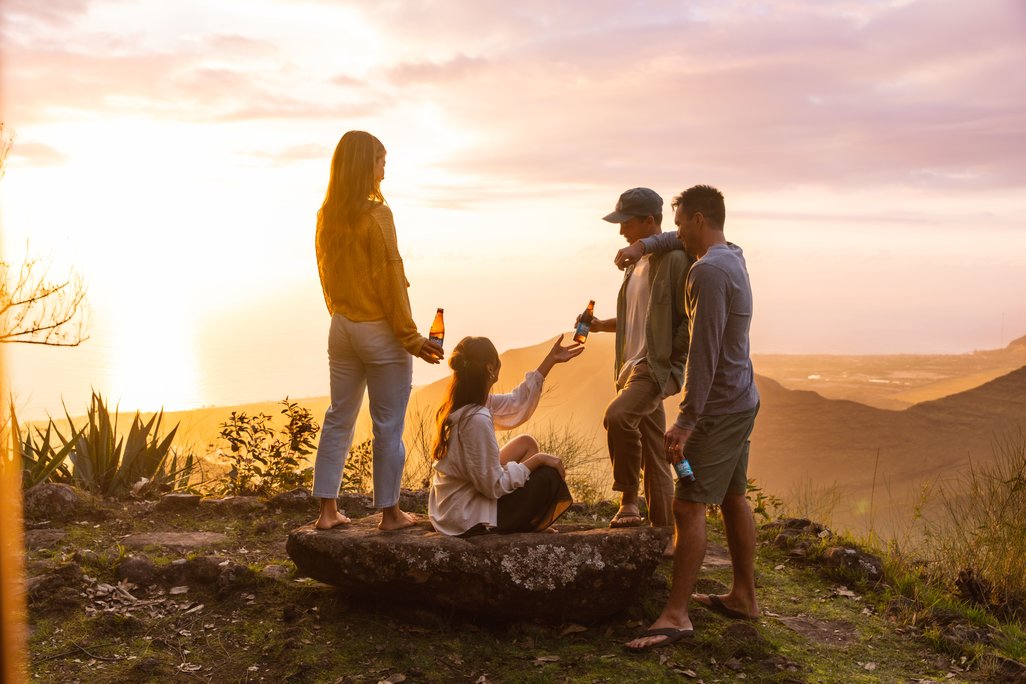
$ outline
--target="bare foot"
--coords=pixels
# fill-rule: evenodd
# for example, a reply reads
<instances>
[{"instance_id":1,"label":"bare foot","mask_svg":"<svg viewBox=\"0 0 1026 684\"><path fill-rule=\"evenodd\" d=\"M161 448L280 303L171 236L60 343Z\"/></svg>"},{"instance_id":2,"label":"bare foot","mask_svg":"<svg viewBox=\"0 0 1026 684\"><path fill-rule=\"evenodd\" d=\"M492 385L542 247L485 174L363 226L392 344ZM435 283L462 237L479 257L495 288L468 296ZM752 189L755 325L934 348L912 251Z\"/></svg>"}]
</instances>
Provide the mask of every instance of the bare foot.
<instances>
[{"instance_id":1,"label":"bare foot","mask_svg":"<svg viewBox=\"0 0 1026 684\"><path fill-rule=\"evenodd\" d=\"M692 598L701 605L730 619L741 620L756 620L760 615L759 607L750 608L741 604L730 594L721 596L712 594L694 594Z\"/></svg>"},{"instance_id":2,"label":"bare foot","mask_svg":"<svg viewBox=\"0 0 1026 684\"><path fill-rule=\"evenodd\" d=\"M551 526L542 531L544 533L553 534L557 534L558 530L554 527Z\"/></svg>"},{"instance_id":3,"label":"bare foot","mask_svg":"<svg viewBox=\"0 0 1026 684\"><path fill-rule=\"evenodd\" d=\"M315 524L315 528L322 530L331 529L338 526L351 523L352 520L337 510L332 513L322 513Z\"/></svg>"},{"instance_id":4,"label":"bare foot","mask_svg":"<svg viewBox=\"0 0 1026 684\"><path fill-rule=\"evenodd\" d=\"M382 519L378 526L378 530L389 531L403 529L416 525L418 521L415 517L408 513L395 508L396 509L382 509Z\"/></svg>"}]
</instances>

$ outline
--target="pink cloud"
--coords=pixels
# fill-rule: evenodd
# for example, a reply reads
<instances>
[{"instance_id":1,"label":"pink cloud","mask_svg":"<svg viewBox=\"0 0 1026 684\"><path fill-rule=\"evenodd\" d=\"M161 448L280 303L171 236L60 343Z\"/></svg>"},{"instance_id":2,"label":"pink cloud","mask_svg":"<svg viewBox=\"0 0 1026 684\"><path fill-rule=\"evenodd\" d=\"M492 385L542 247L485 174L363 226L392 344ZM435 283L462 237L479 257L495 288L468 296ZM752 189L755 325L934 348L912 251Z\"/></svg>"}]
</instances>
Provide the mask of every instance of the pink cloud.
<instances>
[{"instance_id":1,"label":"pink cloud","mask_svg":"<svg viewBox=\"0 0 1026 684\"><path fill-rule=\"evenodd\" d=\"M16 141L10 152L11 161L15 164L20 165L38 167L60 165L67 159L66 155L51 146L41 143Z\"/></svg>"},{"instance_id":2,"label":"pink cloud","mask_svg":"<svg viewBox=\"0 0 1026 684\"><path fill-rule=\"evenodd\" d=\"M267 151L253 152L251 156L268 160L277 163L289 163L316 160L322 160L326 162L331 159L335 148L330 145L311 143L291 147L276 151Z\"/></svg>"},{"instance_id":3,"label":"pink cloud","mask_svg":"<svg viewBox=\"0 0 1026 684\"><path fill-rule=\"evenodd\" d=\"M426 83L443 84L487 69L487 60L480 58L473 58L462 54L458 54L452 58L442 61L425 61L403 62L386 70L387 77L390 82L398 86L417 85Z\"/></svg>"},{"instance_id":4,"label":"pink cloud","mask_svg":"<svg viewBox=\"0 0 1026 684\"><path fill-rule=\"evenodd\" d=\"M51 32L24 36L4 32L4 76L9 109L18 123L127 111L159 119L230 124L243 121L365 117L405 104L428 103L442 109L451 126L468 130L489 144L454 154L444 165L468 176L485 176L532 193L545 183L613 184L676 184L702 179L744 188L829 183L868 186L910 185L946 188L1014 187L1026 181L1026 107L1020 94L1026 91L1026 5L1015 0L995 0L892 3L776 1L734 4L652 0L630 3L601 0L587 3L528 0L514 5L458 3L354 5L394 49L392 57L363 80L342 72L332 76L292 61L275 43L238 34L215 33L192 38L174 53L152 53L128 35L80 37L71 44ZM65 1L53 17L88 11L88 3ZM22 15L35 5L18 0ZM254 61L281 67L253 69Z\"/></svg>"},{"instance_id":5,"label":"pink cloud","mask_svg":"<svg viewBox=\"0 0 1026 684\"><path fill-rule=\"evenodd\" d=\"M491 133L488 148L466 151L446 164L453 170L544 181L572 178L583 183L630 182L631 178L679 179L715 177L733 185L752 186L831 182L861 185L1012 186L1026 181L1026 166L1018 151L1026 147L1026 108L1017 96L1025 87L1022 6L996 0L982 3L917 3L857 17L810 10L811 5L782 4L782 12L738 13L726 19L695 17L668 10L664 25L613 21L618 12L561 30L564 16L557 11L552 33L538 35L516 20L509 24L522 31L507 47L480 60L458 52L451 61L437 60L428 68L387 72L409 95L440 102L457 125ZM424 17L410 16L406 20L415 25Z\"/></svg>"},{"instance_id":6,"label":"pink cloud","mask_svg":"<svg viewBox=\"0 0 1026 684\"><path fill-rule=\"evenodd\" d=\"M16 22L29 22L53 26L66 25L87 12L94 0L48 0L44 3L37 0L4 0L2 8L5 20Z\"/></svg>"}]
</instances>

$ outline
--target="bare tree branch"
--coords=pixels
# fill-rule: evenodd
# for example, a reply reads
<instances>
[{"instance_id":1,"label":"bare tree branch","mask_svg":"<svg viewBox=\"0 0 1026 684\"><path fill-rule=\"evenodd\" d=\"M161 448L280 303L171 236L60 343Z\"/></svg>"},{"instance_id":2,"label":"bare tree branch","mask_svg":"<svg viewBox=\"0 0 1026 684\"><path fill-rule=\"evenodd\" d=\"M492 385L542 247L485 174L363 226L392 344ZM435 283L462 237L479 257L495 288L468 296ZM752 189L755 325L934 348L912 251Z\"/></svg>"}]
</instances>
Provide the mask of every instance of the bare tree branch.
<instances>
[{"instance_id":1,"label":"bare tree branch","mask_svg":"<svg viewBox=\"0 0 1026 684\"><path fill-rule=\"evenodd\" d=\"M48 264L27 256L12 278L12 268L6 261L0 261L0 343L27 343L54 346L77 346L86 340L86 287L81 277L73 271L59 281L51 280Z\"/></svg>"},{"instance_id":2,"label":"bare tree branch","mask_svg":"<svg viewBox=\"0 0 1026 684\"><path fill-rule=\"evenodd\" d=\"M0 121L0 179L2 179L5 172L6 163L6 159L13 145L14 136L12 131Z\"/></svg>"},{"instance_id":3,"label":"bare tree branch","mask_svg":"<svg viewBox=\"0 0 1026 684\"><path fill-rule=\"evenodd\" d=\"M66 277L54 280L50 277L49 264L30 257L26 248L26 257L20 266L13 267L6 261L0 260L0 343L21 343L54 346L77 346L86 340L86 289L83 279L73 270ZM13 133L0 121L0 178L3 177L7 156L13 144Z\"/></svg>"}]
</instances>

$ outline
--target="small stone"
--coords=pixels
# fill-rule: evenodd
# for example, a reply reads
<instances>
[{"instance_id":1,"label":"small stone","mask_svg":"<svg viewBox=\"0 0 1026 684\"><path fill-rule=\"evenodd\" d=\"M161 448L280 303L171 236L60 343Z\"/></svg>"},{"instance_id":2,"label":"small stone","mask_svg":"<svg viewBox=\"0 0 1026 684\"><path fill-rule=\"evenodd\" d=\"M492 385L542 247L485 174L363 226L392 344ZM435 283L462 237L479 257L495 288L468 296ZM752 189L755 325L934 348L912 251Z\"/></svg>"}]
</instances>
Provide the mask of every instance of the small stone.
<instances>
[{"instance_id":1,"label":"small stone","mask_svg":"<svg viewBox=\"0 0 1026 684\"><path fill-rule=\"evenodd\" d=\"M884 574L883 567L883 560L879 557L853 548L841 547L830 547L824 553L824 557L828 565L857 573L869 580L877 581L883 579Z\"/></svg>"},{"instance_id":2,"label":"small stone","mask_svg":"<svg viewBox=\"0 0 1026 684\"><path fill-rule=\"evenodd\" d=\"M186 565L186 576L192 581L204 584L211 584L216 582L221 570L220 565L224 559L212 556L199 556L187 560Z\"/></svg>"},{"instance_id":3,"label":"small stone","mask_svg":"<svg viewBox=\"0 0 1026 684\"><path fill-rule=\"evenodd\" d=\"M178 511L191 510L198 507L202 497L198 494L173 492L163 495L157 505L157 509L169 511Z\"/></svg>"},{"instance_id":4,"label":"small stone","mask_svg":"<svg viewBox=\"0 0 1026 684\"><path fill-rule=\"evenodd\" d=\"M269 564L262 569L260 573L263 576L272 579L287 579L291 573L288 567L278 564Z\"/></svg>"},{"instance_id":5,"label":"small stone","mask_svg":"<svg viewBox=\"0 0 1026 684\"><path fill-rule=\"evenodd\" d=\"M85 580L85 576L78 564L70 563L58 567L45 575L28 578L25 587L29 606L49 602L56 598L58 603L69 603L70 594L77 594L81 585Z\"/></svg>"},{"instance_id":6,"label":"small stone","mask_svg":"<svg viewBox=\"0 0 1026 684\"><path fill-rule=\"evenodd\" d=\"M80 549L75 552L72 558L76 563L95 566L101 563L100 555L96 552L90 549Z\"/></svg>"},{"instance_id":7,"label":"small stone","mask_svg":"<svg viewBox=\"0 0 1026 684\"><path fill-rule=\"evenodd\" d=\"M62 483L44 482L36 485L25 491L23 495L23 515L29 519L41 519L58 520L81 519L84 515L95 512L96 508L89 495L69 485Z\"/></svg>"},{"instance_id":8,"label":"small stone","mask_svg":"<svg viewBox=\"0 0 1026 684\"><path fill-rule=\"evenodd\" d=\"M149 586L159 582L161 573L158 567L148 558L144 556L129 556L121 561L117 568L116 575L119 580L126 580L134 584L142 586Z\"/></svg>"},{"instance_id":9,"label":"small stone","mask_svg":"<svg viewBox=\"0 0 1026 684\"><path fill-rule=\"evenodd\" d=\"M302 488L298 488L293 490L275 495L268 500L268 505L274 508L300 511L315 508L315 501L309 490Z\"/></svg>"},{"instance_id":10,"label":"small stone","mask_svg":"<svg viewBox=\"0 0 1026 684\"><path fill-rule=\"evenodd\" d=\"M214 545L223 544L227 539L226 534L211 532L156 532L152 533L142 533L129 535L122 540L123 545L131 547L160 546L178 550L189 550Z\"/></svg>"},{"instance_id":11,"label":"small stone","mask_svg":"<svg viewBox=\"0 0 1026 684\"><path fill-rule=\"evenodd\" d=\"M200 507L207 508L233 515L246 514L266 508L266 504L256 496L234 496L221 499L204 498L200 502Z\"/></svg>"},{"instance_id":12,"label":"small stone","mask_svg":"<svg viewBox=\"0 0 1026 684\"><path fill-rule=\"evenodd\" d=\"M188 593L190 587L186 586L175 586L170 588L169 593L171 595L180 595Z\"/></svg>"},{"instance_id":13,"label":"small stone","mask_svg":"<svg viewBox=\"0 0 1026 684\"><path fill-rule=\"evenodd\" d=\"M51 549L65 539L67 533L63 530L46 528L42 529L26 530L24 534L24 546L28 549L32 550L43 549Z\"/></svg>"},{"instance_id":14,"label":"small stone","mask_svg":"<svg viewBox=\"0 0 1026 684\"><path fill-rule=\"evenodd\" d=\"M217 588L219 592L224 593L236 590L244 586L248 585L254 576L253 571L246 566L230 560L226 565L220 566L220 571L216 583ZM251 600L254 595L247 595L247 598Z\"/></svg>"}]
</instances>

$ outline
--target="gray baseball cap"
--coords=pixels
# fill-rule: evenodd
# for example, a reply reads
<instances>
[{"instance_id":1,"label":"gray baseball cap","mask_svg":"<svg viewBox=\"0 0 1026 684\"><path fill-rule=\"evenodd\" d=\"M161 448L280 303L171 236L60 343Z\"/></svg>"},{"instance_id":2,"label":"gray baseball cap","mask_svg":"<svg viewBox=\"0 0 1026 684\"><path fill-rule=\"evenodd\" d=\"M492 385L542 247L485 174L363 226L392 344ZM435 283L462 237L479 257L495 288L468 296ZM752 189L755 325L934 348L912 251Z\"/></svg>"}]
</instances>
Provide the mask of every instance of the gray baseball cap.
<instances>
[{"instance_id":1,"label":"gray baseball cap","mask_svg":"<svg viewBox=\"0 0 1026 684\"><path fill-rule=\"evenodd\" d=\"M642 187L628 189L620 195L614 211L603 218L606 222L621 223L635 217L662 215L663 200L654 190Z\"/></svg>"}]
</instances>

